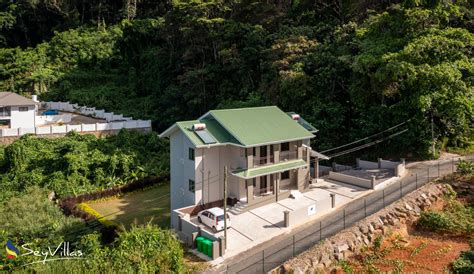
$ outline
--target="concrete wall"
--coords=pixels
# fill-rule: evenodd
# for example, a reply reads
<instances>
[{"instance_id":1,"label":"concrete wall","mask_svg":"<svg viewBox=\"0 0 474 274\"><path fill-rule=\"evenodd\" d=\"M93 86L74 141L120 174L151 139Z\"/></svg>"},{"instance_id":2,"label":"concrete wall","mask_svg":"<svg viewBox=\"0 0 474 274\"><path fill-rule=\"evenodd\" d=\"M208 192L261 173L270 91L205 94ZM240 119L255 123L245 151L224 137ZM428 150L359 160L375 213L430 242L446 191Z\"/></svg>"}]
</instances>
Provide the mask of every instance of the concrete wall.
<instances>
[{"instance_id":1,"label":"concrete wall","mask_svg":"<svg viewBox=\"0 0 474 274\"><path fill-rule=\"evenodd\" d=\"M5 145L9 145L22 136L19 133L20 129L0 129L0 144ZM66 132L62 133L51 133L51 127L38 127L33 129L37 132L31 136L41 138L59 138L63 137L67 134ZM121 130L107 130L105 131L97 131L83 132L79 132L79 134L91 134L97 137L103 137L112 135L116 135ZM141 129L132 129L133 131L144 132L150 132L152 129L143 128ZM26 131L32 131L29 127Z\"/></svg>"},{"instance_id":2,"label":"concrete wall","mask_svg":"<svg viewBox=\"0 0 474 274\"><path fill-rule=\"evenodd\" d=\"M66 125L58 126L58 125L38 127L22 127L22 131L17 128L8 128L0 129L0 137L19 136L27 133L34 134L57 134L66 133L70 131L93 133L94 132L107 131L111 131L118 132L121 128L126 128L130 130L137 130L146 132L151 130L151 121L132 120L134 121L120 122L102 123L90 124L70 125ZM136 126L132 128L131 124L135 124ZM103 135L109 135L111 134L105 133Z\"/></svg>"},{"instance_id":3,"label":"concrete wall","mask_svg":"<svg viewBox=\"0 0 474 274\"><path fill-rule=\"evenodd\" d=\"M397 164L395 168L395 176L397 176L401 177L405 175L406 174L406 170L405 163L403 162L398 164Z\"/></svg>"},{"instance_id":4,"label":"concrete wall","mask_svg":"<svg viewBox=\"0 0 474 274\"><path fill-rule=\"evenodd\" d=\"M375 169L379 168L377 162L374 162L362 160L358 160L358 164L357 167L363 169Z\"/></svg>"},{"instance_id":5,"label":"concrete wall","mask_svg":"<svg viewBox=\"0 0 474 274\"><path fill-rule=\"evenodd\" d=\"M10 128L34 128L35 126L35 106L23 106L28 108L28 111L19 111L20 106L12 106L11 108L10 121Z\"/></svg>"},{"instance_id":6,"label":"concrete wall","mask_svg":"<svg viewBox=\"0 0 474 274\"><path fill-rule=\"evenodd\" d=\"M342 182L362 187L370 189L372 189L372 184L371 180L364 179L353 176L352 176L345 174L333 172L331 171L329 174L329 179L331 179Z\"/></svg>"},{"instance_id":7,"label":"concrete wall","mask_svg":"<svg viewBox=\"0 0 474 274\"><path fill-rule=\"evenodd\" d=\"M72 118L72 114L64 113L63 114L55 115L39 115L35 116L35 126L40 126L49 124L66 123L70 123Z\"/></svg>"},{"instance_id":8,"label":"concrete wall","mask_svg":"<svg viewBox=\"0 0 474 274\"><path fill-rule=\"evenodd\" d=\"M398 164L400 164L400 162L394 162L386 160L382 160L381 158L380 163L380 168L387 169L395 169Z\"/></svg>"},{"instance_id":9,"label":"concrete wall","mask_svg":"<svg viewBox=\"0 0 474 274\"><path fill-rule=\"evenodd\" d=\"M332 207L332 200L330 196L322 200L318 201L317 200L314 204L299 208L293 211L289 211L288 222L289 220L289 226L291 226L306 222L317 214L323 212L328 212ZM315 211L313 211L309 208L313 206L315 207Z\"/></svg>"}]
</instances>

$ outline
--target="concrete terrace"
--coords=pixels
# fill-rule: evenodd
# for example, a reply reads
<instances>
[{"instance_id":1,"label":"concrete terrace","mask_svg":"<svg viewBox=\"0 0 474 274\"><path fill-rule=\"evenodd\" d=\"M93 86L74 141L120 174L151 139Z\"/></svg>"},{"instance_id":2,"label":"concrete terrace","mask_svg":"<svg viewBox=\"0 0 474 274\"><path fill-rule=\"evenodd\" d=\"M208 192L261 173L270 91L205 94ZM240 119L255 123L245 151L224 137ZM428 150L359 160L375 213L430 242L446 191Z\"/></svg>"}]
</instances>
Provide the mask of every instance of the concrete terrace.
<instances>
[{"instance_id":1,"label":"concrete terrace","mask_svg":"<svg viewBox=\"0 0 474 274\"><path fill-rule=\"evenodd\" d=\"M325 215L329 214L338 208L352 201L368 194L375 190L358 187L340 182L324 180L320 180L318 183L314 184L308 192L303 193L303 195L295 199L289 198L244 212L240 214L236 215L229 212L232 226L227 230L227 249L225 255L211 262L211 264L218 265L228 258L232 257L280 235L287 233L296 228ZM284 221L284 211L293 211L304 208L314 204L318 201L327 200L331 194L335 194L336 207L328 210L320 210L316 209L316 213L310 217L311 218L285 228ZM225 232L212 233L211 229L204 225L198 223L197 218L193 217L191 221L205 231L218 237L223 236ZM389 184L398 181L393 179ZM196 255L203 256L202 254L196 252ZM384 188L388 185L384 183Z\"/></svg>"}]
</instances>

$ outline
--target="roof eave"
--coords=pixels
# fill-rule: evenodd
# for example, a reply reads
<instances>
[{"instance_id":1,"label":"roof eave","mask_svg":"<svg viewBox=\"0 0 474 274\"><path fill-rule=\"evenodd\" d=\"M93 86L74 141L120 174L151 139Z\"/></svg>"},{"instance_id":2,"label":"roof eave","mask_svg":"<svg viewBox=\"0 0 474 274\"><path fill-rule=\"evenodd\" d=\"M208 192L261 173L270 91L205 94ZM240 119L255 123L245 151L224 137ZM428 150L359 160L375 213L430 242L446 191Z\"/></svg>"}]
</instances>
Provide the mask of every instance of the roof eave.
<instances>
[{"instance_id":1,"label":"roof eave","mask_svg":"<svg viewBox=\"0 0 474 274\"><path fill-rule=\"evenodd\" d=\"M174 124L157 136L159 136L161 138L165 138L170 136L175 130L179 128L177 124L178 123L174 123Z\"/></svg>"}]
</instances>

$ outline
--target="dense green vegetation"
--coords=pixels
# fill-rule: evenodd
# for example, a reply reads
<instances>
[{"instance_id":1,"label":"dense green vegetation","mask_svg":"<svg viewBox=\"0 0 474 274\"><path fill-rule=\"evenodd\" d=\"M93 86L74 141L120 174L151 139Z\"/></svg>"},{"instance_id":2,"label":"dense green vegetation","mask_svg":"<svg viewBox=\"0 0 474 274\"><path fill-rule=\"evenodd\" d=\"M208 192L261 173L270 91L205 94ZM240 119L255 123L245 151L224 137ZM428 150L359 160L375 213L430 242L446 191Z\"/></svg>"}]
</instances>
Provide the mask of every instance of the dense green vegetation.
<instances>
[{"instance_id":1,"label":"dense green vegetation","mask_svg":"<svg viewBox=\"0 0 474 274\"><path fill-rule=\"evenodd\" d=\"M452 263L452 267L455 273L464 274L469 274L474 272L474 240L471 240L471 250L467 251L463 251L458 259L457 259Z\"/></svg>"},{"instance_id":2,"label":"dense green vegetation","mask_svg":"<svg viewBox=\"0 0 474 274\"><path fill-rule=\"evenodd\" d=\"M456 199L456 192L452 191L452 195L446 196L446 204L442 211L432 210L434 211L423 211L418 222L419 227L430 231L441 232L460 235L471 235L474 230L474 208L472 204L466 204Z\"/></svg>"},{"instance_id":3,"label":"dense green vegetation","mask_svg":"<svg viewBox=\"0 0 474 274\"><path fill-rule=\"evenodd\" d=\"M0 155L0 186L2 190L0 197L0 202L13 195L24 192L29 186L38 186L56 193L59 198L100 190L116 186L151 175L165 175L168 171L168 156L166 152L167 143L158 137L155 133L145 134L125 131L121 131L118 135L105 138L97 138L92 135L69 134L65 137L56 139L38 138L30 136L24 136L12 144L3 149Z\"/></svg>"},{"instance_id":4,"label":"dense green vegetation","mask_svg":"<svg viewBox=\"0 0 474 274\"><path fill-rule=\"evenodd\" d=\"M384 147L384 154L408 154L425 157L430 154L431 138L431 118L434 123L435 140L438 147L461 147L468 144L473 121L473 13L470 1L391 1L371 3L362 1L164 1L154 4L138 0L135 8L132 1L93 1L86 4L73 1L25 1L15 4L11 1L3 0L0 4L4 11L0 15L4 47L0 49L0 89L24 93L37 93L44 99L66 100L99 107L140 118L152 119L157 130L162 130L177 120L194 118L213 108L275 104L286 110L298 111L320 130L316 147L323 149L380 131L411 118L407 126L409 131Z\"/></svg>"},{"instance_id":5,"label":"dense green vegetation","mask_svg":"<svg viewBox=\"0 0 474 274\"><path fill-rule=\"evenodd\" d=\"M81 260L59 261L33 264L18 268L23 265L45 258L31 255L25 256L20 256L13 260L7 259L5 255L0 256L0 270L5 271L15 269L22 272L61 273L106 273L129 272L141 273L162 272L160 271L179 273L183 273L183 251L177 239L169 230L164 230L152 225L133 227L128 231L120 233L117 239L112 244L104 244L101 240L100 234L86 225L79 219L64 216L56 205L47 199L47 192L35 187L28 189L26 193L10 199L0 210L0 218L5 221L0 223L0 242L5 243L9 238L19 250L21 255L29 252L21 247L26 243L28 248L34 250L40 250L48 252L48 247L55 249L62 242L67 240L70 244L70 252L77 251L82 251Z\"/></svg>"}]
</instances>

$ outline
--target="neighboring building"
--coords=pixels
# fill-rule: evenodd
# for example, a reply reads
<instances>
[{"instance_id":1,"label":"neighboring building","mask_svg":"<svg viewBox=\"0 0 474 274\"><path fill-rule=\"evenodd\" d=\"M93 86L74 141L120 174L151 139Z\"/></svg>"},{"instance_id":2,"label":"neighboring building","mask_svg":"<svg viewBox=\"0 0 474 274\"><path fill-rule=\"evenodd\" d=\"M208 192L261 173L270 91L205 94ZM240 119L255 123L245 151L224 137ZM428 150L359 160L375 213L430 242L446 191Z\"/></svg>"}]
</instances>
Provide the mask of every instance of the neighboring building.
<instances>
[{"instance_id":1,"label":"neighboring building","mask_svg":"<svg viewBox=\"0 0 474 274\"><path fill-rule=\"evenodd\" d=\"M35 118L37 107L36 102L32 100L14 93L10 92L0 92L0 125L5 128L35 128Z\"/></svg>"},{"instance_id":2,"label":"neighboring building","mask_svg":"<svg viewBox=\"0 0 474 274\"><path fill-rule=\"evenodd\" d=\"M298 115L294 113L286 113L274 106L263 107L217 110L209 111L197 120L177 122L159 136L170 138L171 198L171 210L194 205L204 205L223 200L224 194L224 166L228 166L228 197L248 209L287 198L292 194L296 195L309 189L309 185L315 177L310 175L310 156L322 158L326 157L311 150L310 141L317 130Z\"/></svg>"}]
</instances>

